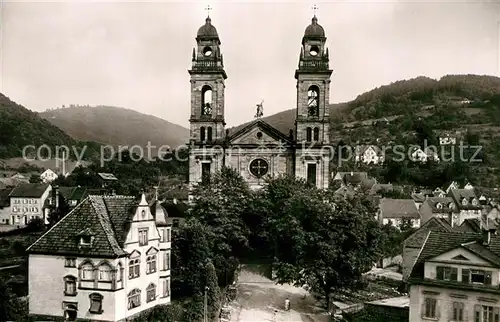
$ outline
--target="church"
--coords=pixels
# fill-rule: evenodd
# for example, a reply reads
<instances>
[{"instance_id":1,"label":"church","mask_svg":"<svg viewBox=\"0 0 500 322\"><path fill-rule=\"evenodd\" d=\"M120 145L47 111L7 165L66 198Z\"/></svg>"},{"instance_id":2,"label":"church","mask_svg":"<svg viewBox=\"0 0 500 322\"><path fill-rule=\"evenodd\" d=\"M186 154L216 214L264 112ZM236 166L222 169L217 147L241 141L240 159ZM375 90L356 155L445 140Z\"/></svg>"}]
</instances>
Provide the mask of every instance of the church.
<instances>
[{"instance_id":1,"label":"church","mask_svg":"<svg viewBox=\"0 0 500 322\"><path fill-rule=\"evenodd\" d=\"M225 70L219 35L208 16L204 25L199 28L196 38L197 45L192 54L192 66L189 71L191 87L189 180L190 187L209 179L211 174L217 172L224 166L233 168L255 189L262 187L266 178L287 175L304 179L321 189L329 188L330 164L334 153L329 140L329 90L332 71L329 67L329 57L324 30L315 14L311 23L304 31L298 66L295 72L297 97L295 127L288 133L283 133L261 119L262 113L262 103L257 105L257 113L254 121L232 132L225 128L225 82L228 77Z\"/></svg>"}]
</instances>

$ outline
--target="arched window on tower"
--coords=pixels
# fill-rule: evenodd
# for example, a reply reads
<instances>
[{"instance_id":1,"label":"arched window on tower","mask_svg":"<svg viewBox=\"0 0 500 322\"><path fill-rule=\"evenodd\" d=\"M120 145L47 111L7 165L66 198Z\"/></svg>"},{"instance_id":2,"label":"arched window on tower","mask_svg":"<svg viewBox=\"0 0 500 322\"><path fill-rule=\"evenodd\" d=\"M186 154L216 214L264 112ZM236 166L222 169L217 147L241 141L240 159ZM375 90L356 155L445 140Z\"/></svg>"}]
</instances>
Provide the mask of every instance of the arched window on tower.
<instances>
[{"instance_id":1,"label":"arched window on tower","mask_svg":"<svg viewBox=\"0 0 500 322\"><path fill-rule=\"evenodd\" d=\"M316 127L314 129L314 141L319 141L319 129L320 128Z\"/></svg>"},{"instance_id":2,"label":"arched window on tower","mask_svg":"<svg viewBox=\"0 0 500 322\"><path fill-rule=\"evenodd\" d=\"M202 115L208 115L206 116L212 115L212 90L210 86L206 85L202 87L202 108L201 106L202 111Z\"/></svg>"},{"instance_id":3,"label":"arched window on tower","mask_svg":"<svg viewBox=\"0 0 500 322\"><path fill-rule=\"evenodd\" d=\"M306 140L307 142L311 142L312 140L312 130L309 126L306 130Z\"/></svg>"},{"instance_id":4,"label":"arched window on tower","mask_svg":"<svg viewBox=\"0 0 500 322\"><path fill-rule=\"evenodd\" d=\"M207 141L212 141L212 127L207 127Z\"/></svg>"},{"instance_id":5,"label":"arched window on tower","mask_svg":"<svg viewBox=\"0 0 500 322\"><path fill-rule=\"evenodd\" d=\"M200 130L200 141L205 141L206 134L205 131L205 127L201 127Z\"/></svg>"},{"instance_id":6,"label":"arched window on tower","mask_svg":"<svg viewBox=\"0 0 500 322\"><path fill-rule=\"evenodd\" d=\"M309 87L308 92L308 104L307 102L308 110L308 115L311 116L319 116L319 90L318 86L314 85Z\"/></svg>"}]
</instances>

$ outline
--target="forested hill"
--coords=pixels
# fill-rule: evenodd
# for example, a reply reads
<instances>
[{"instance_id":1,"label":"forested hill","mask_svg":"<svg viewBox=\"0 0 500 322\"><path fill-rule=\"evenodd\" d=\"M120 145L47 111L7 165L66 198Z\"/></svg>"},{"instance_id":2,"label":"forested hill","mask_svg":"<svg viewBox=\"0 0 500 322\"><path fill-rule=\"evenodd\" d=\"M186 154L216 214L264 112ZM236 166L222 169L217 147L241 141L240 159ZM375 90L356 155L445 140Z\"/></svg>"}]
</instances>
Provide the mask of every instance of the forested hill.
<instances>
[{"instance_id":1,"label":"forested hill","mask_svg":"<svg viewBox=\"0 0 500 322\"><path fill-rule=\"evenodd\" d=\"M40 146L44 144L53 147L60 145L72 146L77 142L62 130L41 117L38 113L32 111L14 102L4 95L0 93L0 158L18 157L22 155L23 146L31 145Z\"/></svg>"},{"instance_id":2,"label":"forested hill","mask_svg":"<svg viewBox=\"0 0 500 322\"><path fill-rule=\"evenodd\" d=\"M358 122L366 120L398 115L410 112L416 112L422 108L435 103L439 105L462 101L465 98L477 103L495 99L500 92L500 78L492 76L480 75L446 75L438 80L422 76L411 79L398 81L387 85L381 86L360 95L351 102L330 105L330 118L332 128L337 127L343 122ZM262 119L288 135L289 129L294 129L295 113L295 108L265 117ZM240 128L243 124L234 128Z\"/></svg>"},{"instance_id":3,"label":"forested hill","mask_svg":"<svg viewBox=\"0 0 500 322\"><path fill-rule=\"evenodd\" d=\"M41 113L41 116L53 124L59 127L76 139L94 141L113 145L146 146L148 142L158 147L163 145L167 145L173 148L188 142L189 138L189 130L183 127L154 116L143 114L133 110L123 108L108 106L71 106L51 110Z\"/></svg>"}]
</instances>

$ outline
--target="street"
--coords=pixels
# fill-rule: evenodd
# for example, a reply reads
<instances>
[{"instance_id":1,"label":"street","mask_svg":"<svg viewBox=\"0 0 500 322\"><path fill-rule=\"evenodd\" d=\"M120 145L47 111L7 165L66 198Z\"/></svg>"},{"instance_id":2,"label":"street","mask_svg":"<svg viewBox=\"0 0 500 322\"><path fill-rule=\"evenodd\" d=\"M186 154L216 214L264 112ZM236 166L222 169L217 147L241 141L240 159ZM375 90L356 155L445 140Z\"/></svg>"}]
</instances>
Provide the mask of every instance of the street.
<instances>
[{"instance_id":1,"label":"street","mask_svg":"<svg viewBox=\"0 0 500 322\"><path fill-rule=\"evenodd\" d=\"M269 279L256 273L252 272L243 267L239 276L238 297L232 306L233 308L231 322L280 321L288 321L299 322L303 321L312 322L325 322L329 321L329 316L320 308L315 306L315 300L304 289L295 287L290 285L276 285ZM285 311L284 306L287 296L290 301L290 311Z\"/></svg>"}]
</instances>

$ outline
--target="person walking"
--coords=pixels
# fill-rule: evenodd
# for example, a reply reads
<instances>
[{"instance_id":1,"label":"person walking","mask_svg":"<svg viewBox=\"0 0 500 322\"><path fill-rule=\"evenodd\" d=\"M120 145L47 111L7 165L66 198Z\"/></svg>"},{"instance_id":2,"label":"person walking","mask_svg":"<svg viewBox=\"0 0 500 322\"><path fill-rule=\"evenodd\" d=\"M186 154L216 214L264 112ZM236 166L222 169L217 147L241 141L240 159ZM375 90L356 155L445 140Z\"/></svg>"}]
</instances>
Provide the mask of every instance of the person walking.
<instances>
[{"instance_id":1,"label":"person walking","mask_svg":"<svg viewBox=\"0 0 500 322\"><path fill-rule=\"evenodd\" d=\"M289 301L288 296L285 301L285 310L288 311L289 311L290 307L290 299Z\"/></svg>"}]
</instances>

